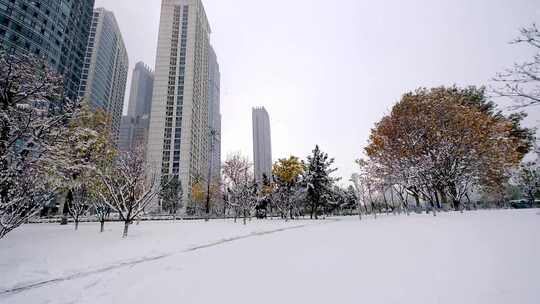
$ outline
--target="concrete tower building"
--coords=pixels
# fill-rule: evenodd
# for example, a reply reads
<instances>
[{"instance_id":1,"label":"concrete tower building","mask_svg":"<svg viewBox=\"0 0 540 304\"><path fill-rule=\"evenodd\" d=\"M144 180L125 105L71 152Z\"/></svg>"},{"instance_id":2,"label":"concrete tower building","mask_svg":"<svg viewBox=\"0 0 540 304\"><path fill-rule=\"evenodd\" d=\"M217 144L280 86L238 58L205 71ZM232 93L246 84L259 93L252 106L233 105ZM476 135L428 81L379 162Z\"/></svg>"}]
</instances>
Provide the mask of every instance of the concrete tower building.
<instances>
[{"instance_id":1,"label":"concrete tower building","mask_svg":"<svg viewBox=\"0 0 540 304\"><path fill-rule=\"evenodd\" d=\"M211 133L210 144L211 157L209 159L209 164L212 168L212 178L214 179L220 180L221 164L221 125L220 102L220 72L216 54L212 47L210 47L209 64L209 89L208 100L209 128Z\"/></svg>"},{"instance_id":2,"label":"concrete tower building","mask_svg":"<svg viewBox=\"0 0 540 304\"><path fill-rule=\"evenodd\" d=\"M211 31L201 0L162 0L161 14L155 70L155 76L147 154L147 162L162 175L178 175L184 190L185 207L190 199L192 185L197 182L206 182L210 154L209 101L209 71L210 45L209 38Z\"/></svg>"},{"instance_id":3,"label":"concrete tower building","mask_svg":"<svg viewBox=\"0 0 540 304\"><path fill-rule=\"evenodd\" d=\"M271 137L270 122L268 113L264 107L252 109L253 133L253 147L254 159L255 175L256 181L260 184L263 179L263 175L267 175L268 179L272 177L272 164L271 141Z\"/></svg>"},{"instance_id":4,"label":"concrete tower building","mask_svg":"<svg viewBox=\"0 0 540 304\"><path fill-rule=\"evenodd\" d=\"M73 99L77 97L92 16L94 0L77 1L47 0L0 0L0 46L6 51L28 53L43 57L50 67L64 77L64 85L67 96Z\"/></svg>"},{"instance_id":5,"label":"concrete tower building","mask_svg":"<svg viewBox=\"0 0 540 304\"><path fill-rule=\"evenodd\" d=\"M79 92L79 96L89 102L92 107L98 108L102 108L110 114L112 121L112 132L116 143L118 140L120 125L122 116L125 92L129 65L128 56L119 27L113 13L102 8L98 8L94 10L85 57L84 64Z\"/></svg>"},{"instance_id":6,"label":"concrete tower building","mask_svg":"<svg viewBox=\"0 0 540 304\"><path fill-rule=\"evenodd\" d=\"M119 148L123 151L131 151L135 148L141 146L146 147L148 138L148 132L150 120L151 109L154 79L154 74L148 66L142 62L138 62L135 66L132 76L132 78L127 115L122 117L120 132Z\"/></svg>"}]
</instances>

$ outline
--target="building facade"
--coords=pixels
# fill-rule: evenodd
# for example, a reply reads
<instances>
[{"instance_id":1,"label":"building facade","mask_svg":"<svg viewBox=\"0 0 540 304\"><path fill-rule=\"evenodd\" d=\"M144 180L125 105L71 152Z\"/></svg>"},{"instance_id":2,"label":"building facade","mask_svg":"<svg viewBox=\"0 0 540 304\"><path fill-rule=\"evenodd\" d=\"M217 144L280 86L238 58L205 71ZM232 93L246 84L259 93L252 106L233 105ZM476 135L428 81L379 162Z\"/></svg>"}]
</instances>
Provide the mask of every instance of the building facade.
<instances>
[{"instance_id":1,"label":"building facade","mask_svg":"<svg viewBox=\"0 0 540 304\"><path fill-rule=\"evenodd\" d=\"M263 180L263 175L266 175L269 180L272 176L272 163L271 140L271 135L270 122L268 113L264 107L260 107L258 108L253 108L252 113L253 135L253 147L255 176L256 180L259 185Z\"/></svg>"},{"instance_id":2,"label":"building facade","mask_svg":"<svg viewBox=\"0 0 540 304\"><path fill-rule=\"evenodd\" d=\"M138 62L133 70L127 116L122 117L120 132L119 148L123 151L132 151L138 147L146 147L148 139L148 132L150 120L152 99L154 80L154 74L148 66L142 62Z\"/></svg>"},{"instance_id":3,"label":"building facade","mask_svg":"<svg viewBox=\"0 0 540 304\"><path fill-rule=\"evenodd\" d=\"M162 176L179 176L184 192L184 207L190 201L192 186L196 183L206 183L210 153L209 102L209 80L210 26L201 0L162 0L154 83L147 155L147 162Z\"/></svg>"},{"instance_id":4,"label":"building facade","mask_svg":"<svg viewBox=\"0 0 540 304\"><path fill-rule=\"evenodd\" d=\"M220 182L221 176L221 124L220 101L220 70L216 54L212 47L210 47L209 58L209 79L208 102L208 106L210 138L210 149L209 166L211 167L212 179L216 182Z\"/></svg>"},{"instance_id":5,"label":"building facade","mask_svg":"<svg viewBox=\"0 0 540 304\"><path fill-rule=\"evenodd\" d=\"M88 102L94 108L101 108L108 112L111 117L111 127L114 140L118 142L120 127L122 116L129 64L127 51L117 22L113 13L102 8L98 8L94 10L85 56L84 63L79 91L79 96Z\"/></svg>"},{"instance_id":6,"label":"building facade","mask_svg":"<svg viewBox=\"0 0 540 304\"><path fill-rule=\"evenodd\" d=\"M128 152L132 151L132 142L134 127L135 122L133 118L127 115L123 115L121 120L118 143L118 149L122 152Z\"/></svg>"},{"instance_id":7,"label":"building facade","mask_svg":"<svg viewBox=\"0 0 540 304\"><path fill-rule=\"evenodd\" d=\"M66 94L72 98L76 98L81 78L84 59L92 16L94 0L77 1L55 0L0 0L0 46L9 51L30 53L45 59L52 69L63 75Z\"/></svg>"}]
</instances>

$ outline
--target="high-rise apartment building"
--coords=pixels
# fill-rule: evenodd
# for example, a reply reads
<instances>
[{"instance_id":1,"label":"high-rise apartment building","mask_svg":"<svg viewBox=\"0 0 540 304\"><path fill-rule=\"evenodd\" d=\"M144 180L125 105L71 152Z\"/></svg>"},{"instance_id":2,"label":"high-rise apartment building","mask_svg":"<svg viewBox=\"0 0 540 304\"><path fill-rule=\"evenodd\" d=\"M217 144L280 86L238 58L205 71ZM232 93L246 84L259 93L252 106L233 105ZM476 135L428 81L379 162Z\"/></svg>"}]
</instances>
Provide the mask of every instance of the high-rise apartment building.
<instances>
[{"instance_id":1,"label":"high-rise apartment building","mask_svg":"<svg viewBox=\"0 0 540 304\"><path fill-rule=\"evenodd\" d=\"M94 4L94 0L77 1L55 0L0 0L0 46L9 51L30 53L44 58L51 68L63 76L66 93L70 98L76 98L80 82Z\"/></svg>"},{"instance_id":2,"label":"high-rise apartment building","mask_svg":"<svg viewBox=\"0 0 540 304\"><path fill-rule=\"evenodd\" d=\"M117 22L113 13L102 8L98 8L94 10L86 51L79 92L79 96L85 99L92 107L104 109L111 116L112 132L115 141L117 143L119 134L123 108L129 63L127 51Z\"/></svg>"},{"instance_id":3,"label":"high-rise apartment building","mask_svg":"<svg viewBox=\"0 0 540 304\"><path fill-rule=\"evenodd\" d=\"M131 151L139 147L146 147L148 138L148 132L150 120L152 97L154 81L154 74L148 66L142 62L138 62L133 70L127 116L122 117L120 133L119 148L123 151Z\"/></svg>"},{"instance_id":4,"label":"high-rise apartment building","mask_svg":"<svg viewBox=\"0 0 540 304\"><path fill-rule=\"evenodd\" d=\"M221 163L221 125L220 102L220 72L216 54L212 47L210 47L209 60L209 81L208 102L208 106L210 138L210 147L211 157L209 157L209 166L211 166L212 178L215 180L220 181Z\"/></svg>"},{"instance_id":5,"label":"high-rise apartment building","mask_svg":"<svg viewBox=\"0 0 540 304\"><path fill-rule=\"evenodd\" d=\"M271 137L270 122L268 113L264 107L261 107L252 109L253 139L253 147L254 159L255 175L256 181L260 184L263 180L263 175L266 175L269 180L272 176L272 165L271 142Z\"/></svg>"},{"instance_id":6,"label":"high-rise apartment building","mask_svg":"<svg viewBox=\"0 0 540 304\"><path fill-rule=\"evenodd\" d=\"M128 115L124 115L121 119L120 130L119 129L118 149L122 152L129 152L133 151L133 142L132 144L135 123L135 119Z\"/></svg>"},{"instance_id":7,"label":"high-rise apartment building","mask_svg":"<svg viewBox=\"0 0 540 304\"><path fill-rule=\"evenodd\" d=\"M147 154L147 161L162 175L178 175L183 187L185 203L190 200L191 188L196 182L206 183L210 153L209 92L209 75L210 45L209 38L211 31L201 0L162 0L161 14L155 70L155 76Z\"/></svg>"}]
</instances>

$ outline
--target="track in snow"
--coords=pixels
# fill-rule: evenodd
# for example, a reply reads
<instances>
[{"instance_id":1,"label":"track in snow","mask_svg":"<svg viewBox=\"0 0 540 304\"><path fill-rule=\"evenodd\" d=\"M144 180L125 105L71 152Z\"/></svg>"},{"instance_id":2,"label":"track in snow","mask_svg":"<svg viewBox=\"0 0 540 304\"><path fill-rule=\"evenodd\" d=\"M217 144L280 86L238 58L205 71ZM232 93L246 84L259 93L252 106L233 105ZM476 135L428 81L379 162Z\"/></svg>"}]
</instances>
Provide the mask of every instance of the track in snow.
<instances>
[{"instance_id":1,"label":"track in snow","mask_svg":"<svg viewBox=\"0 0 540 304\"><path fill-rule=\"evenodd\" d=\"M5 290L0 290L0 296L19 293L29 290L62 282L85 277L110 271L121 268L128 267L144 263L163 259L174 255L191 252L216 246L244 239L282 232L290 230L298 229L314 224L303 224L294 226L259 232L255 232L245 235L228 238L202 245L192 247L179 251L155 256L142 258L140 259L108 266L92 270L77 273L52 279L36 282ZM316 223L320 224L321 222Z\"/></svg>"}]
</instances>

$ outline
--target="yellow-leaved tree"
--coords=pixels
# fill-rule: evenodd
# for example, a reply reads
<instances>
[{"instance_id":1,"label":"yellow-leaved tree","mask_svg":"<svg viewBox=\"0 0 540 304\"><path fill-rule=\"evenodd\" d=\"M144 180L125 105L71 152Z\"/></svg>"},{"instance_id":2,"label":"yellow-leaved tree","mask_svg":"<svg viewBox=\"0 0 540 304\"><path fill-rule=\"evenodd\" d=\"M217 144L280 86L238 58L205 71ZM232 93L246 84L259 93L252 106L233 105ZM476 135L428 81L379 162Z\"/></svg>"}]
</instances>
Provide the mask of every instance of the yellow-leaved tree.
<instances>
[{"instance_id":1,"label":"yellow-leaved tree","mask_svg":"<svg viewBox=\"0 0 540 304\"><path fill-rule=\"evenodd\" d=\"M299 180L305 169L304 164L300 161L298 157L290 156L289 158L283 159L279 159L273 166L274 185L273 187L273 203L274 205L285 219L294 219L295 211L298 211L300 199L299 196L300 189L299 188Z\"/></svg>"},{"instance_id":2,"label":"yellow-leaved tree","mask_svg":"<svg viewBox=\"0 0 540 304\"><path fill-rule=\"evenodd\" d=\"M97 213L101 223L102 232L105 218L106 208L100 208L101 202L98 193L103 190L101 185L96 182L97 170L106 170L111 164L117 153L111 131L111 122L110 117L102 108L93 109L87 102L82 102L69 122L68 127L54 146L50 157L44 161L50 173L62 191L66 194L65 209L75 222L75 229L77 229L80 217L93 208Z\"/></svg>"}]
</instances>

